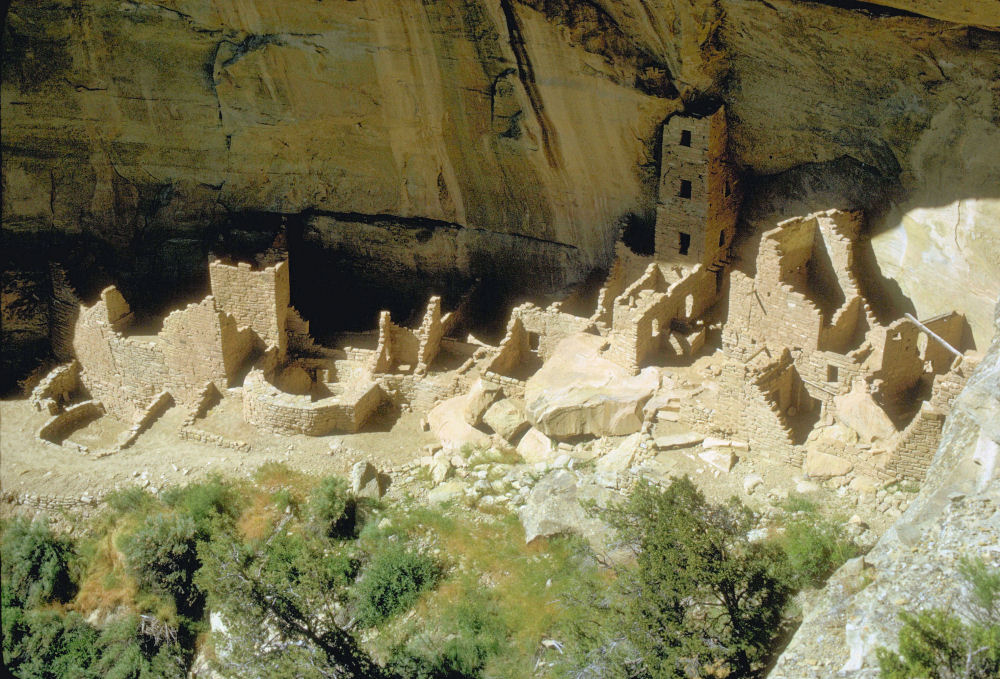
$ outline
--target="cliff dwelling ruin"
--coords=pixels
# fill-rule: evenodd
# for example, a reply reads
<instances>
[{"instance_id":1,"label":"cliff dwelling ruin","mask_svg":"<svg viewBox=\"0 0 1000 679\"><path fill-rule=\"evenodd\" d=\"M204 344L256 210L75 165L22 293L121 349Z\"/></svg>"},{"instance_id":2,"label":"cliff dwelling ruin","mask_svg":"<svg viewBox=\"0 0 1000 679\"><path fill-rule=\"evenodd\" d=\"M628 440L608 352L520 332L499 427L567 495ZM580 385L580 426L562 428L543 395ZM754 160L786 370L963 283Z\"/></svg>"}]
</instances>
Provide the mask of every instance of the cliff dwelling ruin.
<instances>
[{"instance_id":1,"label":"cliff dwelling ruin","mask_svg":"<svg viewBox=\"0 0 1000 679\"><path fill-rule=\"evenodd\" d=\"M865 215L829 209L786 220L759 234L738 234L737 225L744 188L728 153L724 109L705 117L674 115L664 124L655 228L644 239L628 233L616 245L615 259L595 299L581 288L543 307L529 301L512 309L504 338L497 345L454 335L469 302L445 314L440 296L431 296L419 322L411 328L397 324L385 310L368 332L342 333L328 346L310 335L310 325L290 304L290 281L296 266L278 241L264 259L269 265L214 259L208 262L209 295L154 322L137 322L127 300L111 285L93 305L82 304L59 265L50 268L55 310L51 331L52 352L63 362L33 387L31 403L50 416L36 435L46 443L104 456L130 447L170 407L186 413L178 437L245 451L253 444L199 426L222 401L238 401L243 420L253 428L285 435L323 436L363 431L377 413L416 411L446 449L506 447L533 461L553 455L561 442L654 431L661 423L715 438L717 447L781 462L821 478L856 470L877 479L922 479L936 446L950 405L977 362L964 317L956 312L920 320L908 315L880 324L861 290L858 251ZM73 442L71 433L104 417L124 424L116 440L98 451ZM712 374L695 388L682 385L681 374L710 356Z\"/></svg>"}]
</instances>

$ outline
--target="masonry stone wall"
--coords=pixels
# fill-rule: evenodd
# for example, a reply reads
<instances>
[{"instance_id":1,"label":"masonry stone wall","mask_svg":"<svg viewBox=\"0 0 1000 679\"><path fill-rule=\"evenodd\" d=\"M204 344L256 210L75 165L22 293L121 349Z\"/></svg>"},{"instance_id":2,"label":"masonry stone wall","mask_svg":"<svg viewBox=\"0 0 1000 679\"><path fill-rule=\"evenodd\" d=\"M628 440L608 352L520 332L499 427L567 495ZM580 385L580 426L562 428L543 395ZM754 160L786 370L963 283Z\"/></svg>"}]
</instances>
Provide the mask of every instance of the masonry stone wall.
<instances>
[{"instance_id":1,"label":"masonry stone wall","mask_svg":"<svg viewBox=\"0 0 1000 679\"><path fill-rule=\"evenodd\" d=\"M661 153L661 171L655 233L655 249L657 257L664 261L711 265L723 257L734 236L741 195L737 174L728 158L725 113L722 108L708 117L672 116L664 126Z\"/></svg>"},{"instance_id":2,"label":"masonry stone wall","mask_svg":"<svg viewBox=\"0 0 1000 679\"><path fill-rule=\"evenodd\" d=\"M388 373L400 370L420 374L425 373L439 353L445 329L441 314L441 299L434 295L430 299L421 323L415 330L400 326L392 322L389 311L381 311L379 318L379 332L373 367L374 373Z\"/></svg>"},{"instance_id":3,"label":"masonry stone wall","mask_svg":"<svg viewBox=\"0 0 1000 679\"><path fill-rule=\"evenodd\" d=\"M162 330L155 336L125 335L122 320L123 300L106 290L101 301L79 313L74 341L74 350L83 368L81 380L89 391L104 404L110 413L125 421L133 421L160 391L166 390L181 404L188 407L198 402L206 382L212 382L221 390L227 388L250 352L252 339L248 331L238 329L233 318L217 310L213 296L173 312L164 319ZM109 310L107 300L111 300L115 310Z\"/></svg>"},{"instance_id":4,"label":"masonry stone wall","mask_svg":"<svg viewBox=\"0 0 1000 679\"><path fill-rule=\"evenodd\" d=\"M358 431L383 401L385 396L378 384L371 382L349 384L341 393L314 401L311 396L289 394L282 392L269 382L262 371L254 369L245 377L243 389L243 405L244 419L249 423L275 433L320 436L336 431L352 433Z\"/></svg>"},{"instance_id":5,"label":"masonry stone wall","mask_svg":"<svg viewBox=\"0 0 1000 679\"><path fill-rule=\"evenodd\" d=\"M647 272L615 300L612 328L609 337L611 344L608 354L610 359L636 374L652 356L668 350L673 351L669 345L672 327L678 323L686 327L697 319L716 301L715 275L698 265L683 274L681 278L668 285L659 265L653 264L648 267Z\"/></svg>"},{"instance_id":6,"label":"masonry stone wall","mask_svg":"<svg viewBox=\"0 0 1000 679\"><path fill-rule=\"evenodd\" d=\"M578 317L561 311L558 303L542 308L530 303L525 303L514 309L512 314L521 319L525 330L538 338L537 354L543 361L551 357L556 347L562 340L571 335L594 330L594 323L591 319Z\"/></svg>"},{"instance_id":7,"label":"masonry stone wall","mask_svg":"<svg viewBox=\"0 0 1000 679\"><path fill-rule=\"evenodd\" d=\"M74 359L73 342L74 331L82 303L70 284L66 271L60 265L53 263L49 267L52 290L52 297L49 333L52 350L57 359L64 362Z\"/></svg>"},{"instance_id":8,"label":"masonry stone wall","mask_svg":"<svg viewBox=\"0 0 1000 679\"><path fill-rule=\"evenodd\" d=\"M39 412L47 412L51 415L57 414L69 401L73 393L77 391L80 385L80 364L74 359L70 363L58 366L48 373L33 390L28 400Z\"/></svg>"},{"instance_id":9,"label":"masonry stone wall","mask_svg":"<svg viewBox=\"0 0 1000 679\"><path fill-rule=\"evenodd\" d=\"M256 271L250 264L241 262L233 266L216 259L209 263L209 271L212 294L220 311L230 314L235 320L237 327L249 327L263 344L262 348L276 347L279 359L283 359L287 348L286 322L290 299L289 275L288 264L284 262Z\"/></svg>"},{"instance_id":10,"label":"masonry stone wall","mask_svg":"<svg viewBox=\"0 0 1000 679\"><path fill-rule=\"evenodd\" d=\"M519 316L512 316L508 324L505 336L500 343L500 348L497 354L486 368L487 372L493 373L497 375L510 377L514 375L518 367L528 360L532 354L529 337L523 321Z\"/></svg>"},{"instance_id":11,"label":"masonry stone wall","mask_svg":"<svg viewBox=\"0 0 1000 679\"><path fill-rule=\"evenodd\" d=\"M52 443L59 444L70 434L82 425L99 417L105 413L102 403L92 400L88 400L70 406L61 412L49 418L39 429L37 433L38 438Z\"/></svg>"}]
</instances>

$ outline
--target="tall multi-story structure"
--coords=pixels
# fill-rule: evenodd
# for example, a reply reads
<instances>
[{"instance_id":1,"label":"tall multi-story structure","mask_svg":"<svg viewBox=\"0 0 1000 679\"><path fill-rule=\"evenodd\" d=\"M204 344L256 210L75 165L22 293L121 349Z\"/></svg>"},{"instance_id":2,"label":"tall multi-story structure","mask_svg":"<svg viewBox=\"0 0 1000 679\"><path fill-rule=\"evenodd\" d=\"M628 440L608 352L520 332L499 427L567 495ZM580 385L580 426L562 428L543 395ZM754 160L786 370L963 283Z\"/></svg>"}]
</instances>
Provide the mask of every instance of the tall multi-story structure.
<instances>
[{"instance_id":1,"label":"tall multi-story structure","mask_svg":"<svg viewBox=\"0 0 1000 679\"><path fill-rule=\"evenodd\" d=\"M667 263L700 264L713 269L722 259L735 234L735 227L740 204L740 190L737 173L727 154L727 135L724 109L720 107L715 113L702 117L675 115L665 122L663 129L659 194L655 232L655 253L658 260Z\"/></svg>"}]
</instances>

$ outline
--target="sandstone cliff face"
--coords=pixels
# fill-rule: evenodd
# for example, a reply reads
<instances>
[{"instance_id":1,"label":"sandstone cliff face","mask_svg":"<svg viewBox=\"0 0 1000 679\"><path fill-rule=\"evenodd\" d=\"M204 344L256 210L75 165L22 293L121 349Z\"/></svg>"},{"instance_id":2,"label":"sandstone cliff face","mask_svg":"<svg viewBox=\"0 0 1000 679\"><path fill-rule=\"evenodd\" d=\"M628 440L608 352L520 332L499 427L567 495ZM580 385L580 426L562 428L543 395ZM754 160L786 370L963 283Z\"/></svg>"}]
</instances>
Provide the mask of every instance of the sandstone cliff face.
<instances>
[{"instance_id":1,"label":"sandstone cliff face","mask_svg":"<svg viewBox=\"0 0 1000 679\"><path fill-rule=\"evenodd\" d=\"M2 94L3 216L7 251L84 247L138 302L151 288L198 284L206 250L242 230L265 244L284 219L300 220L308 247L321 253L307 279L320 281L323 268L369 268L371 252L356 226L380 233L379 262L408 288L465 286L474 278L504 279L511 294L558 288L607 263L622 220L651 220L655 201L658 128L668 114L722 100L727 106L733 153L760 193L776 197L748 209L749 226L771 223L780 215L831 207L872 210L873 253L882 274L895 280L922 317L951 307L967 313L981 346L989 340L991 305L1000 286L1000 167L1000 39L996 1L885 0L877 4L775 0L399 0L259 2L252 0L13 2L5 26ZM432 238L446 245L416 257L408 244Z\"/></svg>"}]
</instances>

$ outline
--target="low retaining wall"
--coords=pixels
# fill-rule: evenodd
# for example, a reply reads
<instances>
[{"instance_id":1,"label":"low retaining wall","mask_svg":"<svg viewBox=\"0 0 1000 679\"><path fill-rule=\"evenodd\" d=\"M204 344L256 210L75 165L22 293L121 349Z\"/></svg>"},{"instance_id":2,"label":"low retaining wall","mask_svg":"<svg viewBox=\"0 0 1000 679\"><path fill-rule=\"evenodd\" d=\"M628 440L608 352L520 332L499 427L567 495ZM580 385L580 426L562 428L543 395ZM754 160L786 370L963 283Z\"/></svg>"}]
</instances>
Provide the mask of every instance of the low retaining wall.
<instances>
[{"instance_id":1,"label":"low retaining wall","mask_svg":"<svg viewBox=\"0 0 1000 679\"><path fill-rule=\"evenodd\" d=\"M99 401L89 400L68 407L62 412L55 415L45 422L37 432L38 438L58 445L83 422L88 422L104 415L105 409Z\"/></svg>"},{"instance_id":2,"label":"low retaining wall","mask_svg":"<svg viewBox=\"0 0 1000 679\"><path fill-rule=\"evenodd\" d=\"M244 419L249 423L279 434L302 434L318 436L337 431L352 433L358 431L368 418L386 398L380 386L374 382L354 387L352 393L336 395L314 401L310 396L290 394L281 391L268 382L260 370L252 370L245 380L243 389Z\"/></svg>"}]
</instances>

